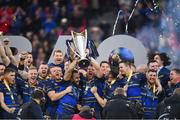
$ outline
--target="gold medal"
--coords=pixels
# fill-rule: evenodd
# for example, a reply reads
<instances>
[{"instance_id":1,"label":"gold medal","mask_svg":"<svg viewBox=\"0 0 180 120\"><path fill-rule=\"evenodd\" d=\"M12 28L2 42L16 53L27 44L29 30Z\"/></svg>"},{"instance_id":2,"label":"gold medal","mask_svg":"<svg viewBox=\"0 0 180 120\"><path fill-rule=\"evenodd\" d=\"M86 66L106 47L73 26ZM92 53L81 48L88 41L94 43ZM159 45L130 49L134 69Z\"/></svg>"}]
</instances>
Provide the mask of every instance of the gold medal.
<instances>
[{"instance_id":1,"label":"gold medal","mask_svg":"<svg viewBox=\"0 0 180 120\"><path fill-rule=\"evenodd\" d=\"M6 80L4 78L4 83L6 87L10 93L11 101L12 99L12 104L15 104L15 100L12 92Z\"/></svg>"}]
</instances>

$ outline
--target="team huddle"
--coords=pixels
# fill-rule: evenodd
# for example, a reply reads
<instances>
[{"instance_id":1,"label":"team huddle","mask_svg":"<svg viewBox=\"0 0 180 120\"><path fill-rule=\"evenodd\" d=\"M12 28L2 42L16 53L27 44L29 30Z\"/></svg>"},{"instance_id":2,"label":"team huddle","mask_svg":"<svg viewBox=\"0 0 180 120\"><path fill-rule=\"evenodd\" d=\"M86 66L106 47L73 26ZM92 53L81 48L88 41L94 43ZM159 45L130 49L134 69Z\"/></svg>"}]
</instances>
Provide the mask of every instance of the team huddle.
<instances>
[{"instance_id":1,"label":"team huddle","mask_svg":"<svg viewBox=\"0 0 180 120\"><path fill-rule=\"evenodd\" d=\"M79 57L74 57L73 59L69 60L64 59L64 53L60 50L55 50L53 54L53 62L49 64L45 63L41 63L38 67L33 66L33 57L31 52L22 52L20 55L18 60L14 57L10 49L10 43L9 43L0 44L0 55L2 62L0 65L0 100L1 110L0 117L4 119L16 119L21 113L20 109L22 105L31 101L32 93L37 89L43 93L47 101L40 102L42 114L40 112L38 117L33 117L41 119L42 116L48 116L52 119L63 119L78 113L83 106L89 106L93 112L92 111L92 116L97 119L106 118L137 118L151 119L156 118L162 114L157 112L158 104L166 98L173 96L173 92L180 87L180 69L176 68L170 70L165 67L171 64L168 56L164 53L157 53L153 54L149 57L149 61L145 67L136 67L131 61L119 60L117 65L118 71L114 69L108 61L103 61L99 64L93 57L89 57L90 65L86 68L80 68L78 65ZM117 100L117 96L121 96L125 103L124 109L120 109L124 104L117 104L113 107L113 101ZM127 107L129 110L128 115L124 113ZM115 106L117 107L117 111L113 111ZM121 113L123 114L117 114L117 112Z\"/></svg>"}]
</instances>

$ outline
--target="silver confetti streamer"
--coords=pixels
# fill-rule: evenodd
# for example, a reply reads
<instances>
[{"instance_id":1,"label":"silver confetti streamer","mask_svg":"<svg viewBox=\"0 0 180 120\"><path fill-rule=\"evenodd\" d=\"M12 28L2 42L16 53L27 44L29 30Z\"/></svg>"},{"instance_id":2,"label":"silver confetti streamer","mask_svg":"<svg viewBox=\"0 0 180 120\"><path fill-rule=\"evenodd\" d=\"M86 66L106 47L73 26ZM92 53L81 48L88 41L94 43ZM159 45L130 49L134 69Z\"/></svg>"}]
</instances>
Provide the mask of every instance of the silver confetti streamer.
<instances>
[{"instance_id":1,"label":"silver confetti streamer","mask_svg":"<svg viewBox=\"0 0 180 120\"><path fill-rule=\"evenodd\" d=\"M139 1L140 0L136 0L134 7L130 15L126 24L125 31L126 34L128 34L128 24L130 19L131 19L134 12Z\"/></svg>"},{"instance_id":2,"label":"silver confetti streamer","mask_svg":"<svg viewBox=\"0 0 180 120\"><path fill-rule=\"evenodd\" d=\"M112 35L116 34L115 33L116 26L120 15L122 12L122 10L119 10L117 15L115 23L113 27L113 31Z\"/></svg>"}]
</instances>

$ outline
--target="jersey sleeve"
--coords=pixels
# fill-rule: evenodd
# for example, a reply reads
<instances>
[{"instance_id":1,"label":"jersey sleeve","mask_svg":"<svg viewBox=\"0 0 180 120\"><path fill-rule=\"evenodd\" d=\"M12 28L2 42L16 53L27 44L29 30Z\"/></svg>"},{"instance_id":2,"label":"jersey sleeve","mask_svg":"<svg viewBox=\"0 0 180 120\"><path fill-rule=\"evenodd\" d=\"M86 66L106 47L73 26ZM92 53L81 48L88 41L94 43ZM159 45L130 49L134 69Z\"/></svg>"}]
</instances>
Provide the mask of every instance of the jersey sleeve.
<instances>
[{"instance_id":1,"label":"jersey sleeve","mask_svg":"<svg viewBox=\"0 0 180 120\"><path fill-rule=\"evenodd\" d=\"M138 76L140 80L140 85L143 86L147 83L147 79L145 74L141 73L139 73Z\"/></svg>"},{"instance_id":2,"label":"jersey sleeve","mask_svg":"<svg viewBox=\"0 0 180 120\"><path fill-rule=\"evenodd\" d=\"M47 93L51 91L55 91L55 89L54 89L52 80L49 79L47 82L49 82L45 85L47 85Z\"/></svg>"}]
</instances>

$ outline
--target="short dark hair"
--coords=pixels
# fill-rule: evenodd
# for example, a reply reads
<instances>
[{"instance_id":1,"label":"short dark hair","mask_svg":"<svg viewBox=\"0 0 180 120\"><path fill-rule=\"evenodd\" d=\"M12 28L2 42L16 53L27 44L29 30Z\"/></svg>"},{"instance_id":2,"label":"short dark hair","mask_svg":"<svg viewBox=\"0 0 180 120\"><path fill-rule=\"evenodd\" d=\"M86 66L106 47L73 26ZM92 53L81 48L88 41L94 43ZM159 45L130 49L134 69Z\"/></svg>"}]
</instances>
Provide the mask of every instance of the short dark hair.
<instances>
[{"instance_id":1,"label":"short dark hair","mask_svg":"<svg viewBox=\"0 0 180 120\"><path fill-rule=\"evenodd\" d=\"M40 64L38 68L39 69L41 65L47 65L49 70L49 67L47 63L44 62Z\"/></svg>"},{"instance_id":2,"label":"short dark hair","mask_svg":"<svg viewBox=\"0 0 180 120\"><path fill-rule=\"evenodd\" d=\"M148 67L150 63L158 62L157 61L153 59L154 60L149 60L147 64Z\"/></svg>"},{"instance_id":3,"label":"short dark hair","mask_svg":"<svg viewBox=\"0 0 180 120\"><path fill-rule=\"evenodd\" d=\"M100 65L101 67L103 63L105 63L109 65L110 64L106 61L101 61Z\"/></svg>"},{"instance_id":4,"label":"short dark hair","mask_svg":"<svg viewBox=\"0 0 180 120\"><path fill-rule=\"evenodd\" d=\"M111 70L109 73L110 74L111 74L113 78L117 78L118 73Z\"/></svg>"},{"instance_id":5,"label":"short dark hair","mask_svg":"<svg viewBox=\"0 0 180 120\"><path fill-rule=\"evenodd\" d=\"M174 68L170 71L174 71L178 74L180 74L180 69L178 68Z\"/></svg>"},{"instance_id":6,"label":"short dark hair","mask_svg":"<svg viewBox=\"0 0 180 120\"><path fill-rule=\"evenodd\" d=\"M11 68L7 67L4 71L4 74L7 74L11 72L15 72L16 71Z\"/></svg>"},{"instance_id":7,"label":"short dark hair","mask_svg":"<svg viewBox=\"0 0 180 120\"><path fill-rule=\"evenodd\" d=\"M49 65L45 62L43 62L39 65Z\"/></svg>"},{"instance_id":8,"label":"short dark hair","mask_svg":"<svg viewBox=\"0 0 180 120\"><path fill-rule=\"evenodd\" d=\"M27 52L26 54L31 54L32 56L32 52L28 51Z\"/></svg>"},{"instance_id":9,"label":"short dark hair","mask_svg":"<svg viewBox=\"0 0 180 120\"><path fill-rule=\"evenodd\" d=\"M80 114L79 112L80 115L84 113L92 114L90 113L95 111L91 111L93 110L88 106L82 106L80 109Z\"/></svg>"},{"instance_id":10,"label":"short dark hair","mask_svg":"<svg viewBox=\"0 0 180 120\"><path fill-rule=\"evenodd\" d=\"M119 62L119 64L123 63L127 66L131 67L132 63L131 62L122 60L122 61Z\"/></svg>"},{"instance_id":11,"label":"short dark hair","mask_svg":"<svg viewBox=\"0 0 180 120\"><path fill-rule=\"evenodd\" d=\"M157 71L150 69L147 71L147 73L154 72L157 74Z\"/></svg>"},{"instance_id":12,"label":"short dark hair","mask_svg":"<svg viewBox=\"0 0 180 120\"><path fill-rule=\"evenodd\" d=\"M51 75L51 69L56 67L61 69L62 72L62 68L57 65L53 66L50 66L49 69Z\"/></svg>"},{"instance_id":13,"label":"short dark hair","mask_svg":"<svg viewBox=\"0 0 180 120\"><path fill-rule=\"evenodd\" d=\"M1 65L5 67L7 66L5 64L0 62L0 66Z\"/></svg>"},{"instance_id":14,"label":"short dark hair","mask_svg":"<svg viewBox=\"0 0 180 120\"><path fill-rule=\"evenodd\" d=\"M43 90L39 89L35 89L31 95L31 98L34 99L39 99L40 100L45 98L45 95Z\"/></svg>"},{"instance_id":15,"label":"short dark hair","mask_svg":"<svg viewBox=\"0 0 180 120\"><path fill-rule=\"evenodd\" d=\"M60 50L54 50L53 55L54 57L55 53L62 53L62 54L64 53Z\"/></svg>"},{"instance_id":16,"label":"short dark hair","mask_svg":"<svg viewBox=\"0 0 180 120\"><path fill-rule=\"evenodd\" d=\"M77 69L75 69L72 71L72 75L76 74L74 73L79 73Z\"/></svg>"}]
</instances>

